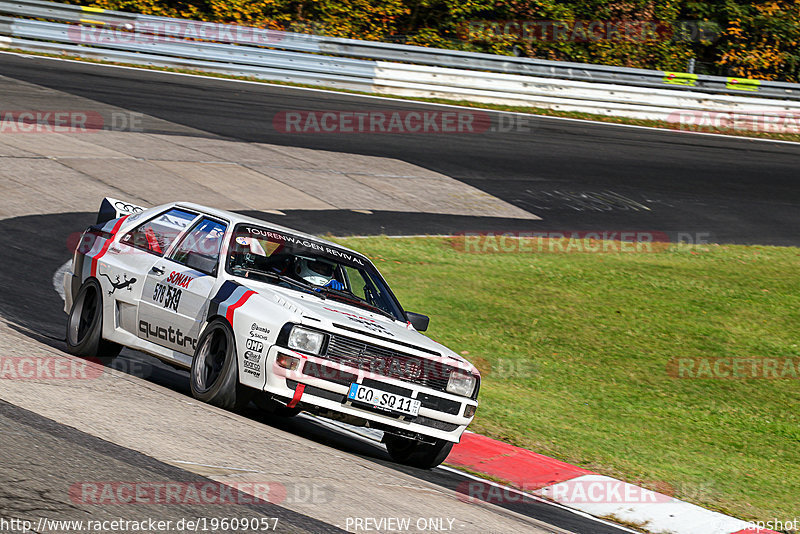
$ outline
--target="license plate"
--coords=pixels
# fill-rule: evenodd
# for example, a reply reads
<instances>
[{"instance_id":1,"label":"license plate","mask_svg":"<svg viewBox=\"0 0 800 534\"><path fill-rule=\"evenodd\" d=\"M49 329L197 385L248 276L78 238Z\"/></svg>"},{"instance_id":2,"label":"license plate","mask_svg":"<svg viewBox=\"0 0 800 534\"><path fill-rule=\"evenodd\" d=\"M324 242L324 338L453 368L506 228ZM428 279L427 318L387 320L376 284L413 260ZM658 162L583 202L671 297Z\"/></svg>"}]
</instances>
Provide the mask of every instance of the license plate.
<instances>
[{"instance_id":1,"label":"license plate","mask_svg":"<svg viewBox=\"0 0 800 534\"><path fill-rule=\"evenodd\" d=\"M421 405L420 401L407 397L383 391L355 383L352 383L347 398L355 403L366 405L381 411L406 415L417 416Z\"/></svg>"}]
</instances>

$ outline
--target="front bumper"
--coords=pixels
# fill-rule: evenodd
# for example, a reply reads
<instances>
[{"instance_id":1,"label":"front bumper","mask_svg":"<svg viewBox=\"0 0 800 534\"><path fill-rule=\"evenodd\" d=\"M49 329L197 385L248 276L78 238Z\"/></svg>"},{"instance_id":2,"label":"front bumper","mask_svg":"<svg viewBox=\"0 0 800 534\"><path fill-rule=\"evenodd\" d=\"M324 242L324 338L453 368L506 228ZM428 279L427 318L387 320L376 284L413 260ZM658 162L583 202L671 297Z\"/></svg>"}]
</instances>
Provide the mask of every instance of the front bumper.
<instances>
[{"instance_id":1,"label":"front bumper","mask_svg":"<svg viewBox=\"0 0 800 534\"><path fill-rule=\"evenodd\" d=\"M301 405L315 407L366 420L368 426L383 429L390 432L396 430L402 435L417 434L431 438L457 442L474 417L463 417L466 406L477 406L477 401L405 381L371 374L365 371L334 364L324 358L307 356L282 347L271 346L264 363L267 370L264 391L283 400L293 399ZM354 405L346 398L351 382L357 383L420 400L422 404L418 416L408 418L374 411ZM295 371L290 371L277 365L276 360L279 352L301 360L300 367ZM298 384L303 384L302 393L297 399Z\"/></svg>"}]
</instances>

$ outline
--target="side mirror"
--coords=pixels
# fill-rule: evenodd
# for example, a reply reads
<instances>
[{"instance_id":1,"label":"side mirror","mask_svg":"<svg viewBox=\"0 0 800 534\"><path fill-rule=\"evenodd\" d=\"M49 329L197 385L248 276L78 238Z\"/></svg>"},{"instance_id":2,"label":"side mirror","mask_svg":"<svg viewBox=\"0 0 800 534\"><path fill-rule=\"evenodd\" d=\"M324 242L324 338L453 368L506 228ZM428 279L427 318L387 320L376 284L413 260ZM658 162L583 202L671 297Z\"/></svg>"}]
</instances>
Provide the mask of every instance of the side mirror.
<instances>
[{"instance_id":1,"label":"side mirror","mask_svg":"<svg viewBox=\"0 0 800 534\"><path fill-rule=\"evenodd\" d=\"M422 314L406 311L406 316L408 320L416 330L422 332L427 330L429 325L430 319L428 316Z\"/></svg>"},{"instance_id":2,"label":"side mirror","mask_svg":"<svg viewBox=\"0 0 800 534\"><path fill-rule=\"evenodd\" d=\"M186 259L186 266L212 276L216 268L217 261L215 258L202 255L195 252L188 252Z\"/></svg>"}]
</instances>

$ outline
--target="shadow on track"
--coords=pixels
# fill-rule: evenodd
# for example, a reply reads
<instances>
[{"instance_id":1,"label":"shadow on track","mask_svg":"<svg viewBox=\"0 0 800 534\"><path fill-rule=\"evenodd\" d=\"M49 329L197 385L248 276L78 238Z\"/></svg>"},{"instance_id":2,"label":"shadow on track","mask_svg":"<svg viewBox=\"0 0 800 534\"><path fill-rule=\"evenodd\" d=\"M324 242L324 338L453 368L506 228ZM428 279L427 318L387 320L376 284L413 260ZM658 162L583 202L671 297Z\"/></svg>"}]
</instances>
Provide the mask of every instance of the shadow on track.
<instances>
[{"instance_id":1,"label":"shadow on track","mask_svg":"<svg viewBox=\"0 0 800 534\"><path fill-rule=\"evenodd\" d=\"M4 288L0 302L0 315L9 322L38 335L37 341L42 341L41 336L49 337L51 342L64 339L66 324L66 315L63 311L63 301L54 288L53 279L56 272L72 255L80 233L96 220L96 215L87 213L67 213L63 214L25 216L0 220L0 248L2 255L0 266L0 287Z\"/></svg>"}]
</instances>

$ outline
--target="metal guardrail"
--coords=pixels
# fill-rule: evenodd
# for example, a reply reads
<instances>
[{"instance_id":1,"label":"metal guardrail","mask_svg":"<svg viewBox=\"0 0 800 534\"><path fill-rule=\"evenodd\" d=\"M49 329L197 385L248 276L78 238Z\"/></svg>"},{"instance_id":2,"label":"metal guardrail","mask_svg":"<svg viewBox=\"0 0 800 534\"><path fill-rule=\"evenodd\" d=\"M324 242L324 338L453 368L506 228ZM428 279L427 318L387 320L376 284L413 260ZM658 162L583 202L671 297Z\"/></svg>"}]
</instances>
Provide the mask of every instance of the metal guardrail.
<instances>
[{"instance_id":1,"label":"metal guardrail","mask_svg":"<svg viewBox=\"0 0 800 534\"><path fill-rule=\"evenodd\" d=\"M208 40L231 44L267 46L287 50L316 53L322 52L319 42L322 38L314 35L279 31L238 25L206 22L115 11L76 5L55 3L41 0L22 0L12 1L0 0L0 13L25 17L45 19L89 26L105 26L122 30L130 30L140 34L156 34L167 37L185 38L187 30L192 30L201 35L205 34L214 36Z\"/></svg>"},{"instance_id":2,"label":"metal guardrail","mask_svg":"<svg viewBox=\"0 0 800 534\"><path fill-rule=\"evenodd\" d=\"M97 44L100 48L153 54L226 63L339 75L370 80L374 77L374 62L321 55L301 54L264 48L236 46L202 41L180 40L163 41L149 38L124 38L128 34L120 33L112 38L102 40ZM92 44L92 40L85 37L79 27L72 25L6 17L0 16L0 34L11 35L18 38L81 44Z\"/></svg>"},{"instance_id":3,"label":"metal guardrail","mask_svg":"<svg viewBox=\"0 0 800 534\"><path fill-rule=\"evenodd\" d=\"M304 72L299 70L278 69L211 61L205 61L151 54L96 48L45 41L41 41L17 38L0 38L0 46L5 45L12 48L57 55L69 54L74 56L111 62L172 68L178 68L236 76L256 78L265 80L314 85L369 92L373 90L373 80L334 75L325 73Z\"/></svg>"},{"instance_id":4,"label":"metal guardrail","mask_svg":"<svg viewBox=\"0 0 800 534\"><path fill-rule=\"evenodd\" d=\"M662 88L655 89L618 85L550 79L516 75L452 69L378 61L373 91L378 93L420 97L434 97L517 106L525 106L673 122L687 120L708 124L721 120L737 122L739 128L746 127L748 121L762 124L763 129L770 128L769 121L793 121L800 109L797 101L717 94L691 93Z\"/></svg>"},{"instance_id":5,"label":"metal guardrail","mask_svg":"<svg viewBox=\"0 0 800 534\"><path fill-rule=\"evenodd\" d=\"M800 84L723 77L544 60L405 45L329 37L261 29L236 25L209 23L115 11L36 0L0 0L0 13L35 18L41 18L77 24L115 28L127 28L139 35L159 35L166 38L185 39L191 30L201 38L211 36L207 41L296 52L407 63L588 82L598 82L637 87L662 88L700 92L796 100L800 100ZM100 48L109 48L102 43L83 42L78 44ZM239 49L235 55L239 57L244 51ZM284 61L295 61L284 55ZM276 60L281 56L273 55Z\"/></svg>"}]
</instances>

